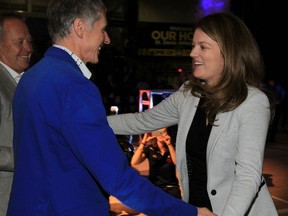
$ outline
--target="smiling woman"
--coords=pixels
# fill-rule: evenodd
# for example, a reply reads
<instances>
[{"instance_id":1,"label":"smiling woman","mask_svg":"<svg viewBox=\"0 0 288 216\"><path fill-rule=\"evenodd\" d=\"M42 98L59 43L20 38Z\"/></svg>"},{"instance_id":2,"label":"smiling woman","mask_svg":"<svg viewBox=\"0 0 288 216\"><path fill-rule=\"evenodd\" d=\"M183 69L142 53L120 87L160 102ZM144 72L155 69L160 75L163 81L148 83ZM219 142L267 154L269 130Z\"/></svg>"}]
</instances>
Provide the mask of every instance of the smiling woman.
<instances>
[{"instance_id":1,"label":"smiling woman","mask_svg":"<svg viewBox=\"0 0 288 216\"><path fill-rule=\"evenodd\" d=\"M261 54L255 39L249 29L241 19L229 13L216 13L201 18L195 25L195 29L192 41L192 49L190 55L192 59L193 69L189 80L184 82L181 88L155 106L143 112L123 114L108 117L109 124L116 134L142 134L162 128L178 124L176 147L177 168L182 191L182 199L193 205L207 207L218 215L227 216L235 215L272 216L277 216L278 214L262 173L263 160L267 134L273 112L273 104L269 94L263 89L262 84L264 73L264 65ZM239 41L234 38L241 38Z\"/></svg>"}]
</instances>

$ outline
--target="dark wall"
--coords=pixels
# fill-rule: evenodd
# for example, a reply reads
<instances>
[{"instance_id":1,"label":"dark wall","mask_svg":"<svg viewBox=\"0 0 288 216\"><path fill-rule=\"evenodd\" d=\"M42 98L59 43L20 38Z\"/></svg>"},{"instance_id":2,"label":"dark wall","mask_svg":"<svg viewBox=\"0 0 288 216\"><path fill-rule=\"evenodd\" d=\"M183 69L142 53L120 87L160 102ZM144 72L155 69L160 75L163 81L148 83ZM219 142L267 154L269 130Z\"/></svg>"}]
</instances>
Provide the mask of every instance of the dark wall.
<instances>
[{"instance_id":1,"label":"dark wall","mask_svg":"<svg viewBox=\"0 0 288 216\"><path fill-rule=\"evenodd\" d=\"M272 2L271 1L253 0L232 0L231 9L234 13L243 19L250 29L255 36L261 50L266 67L267 73L276 77L283 82L285 79L287 71L286 64L288 56L287 47L287 24L288 14L286 8L281 4L276 1Z\"/></svg>"},{"instance_id":2,"label":"dark wall","mask_svg":"<svg viewBox=\"0 0 288 216\"><path fill-rule=\"evenodd\" d=\"M27 17L26 20L28 26L33 39L34 49L34 53L33 53L31 65L35 64L43 55L46 50L51 43L51 42L47 28L47 19L45 18Z\"/></svg>"},{"instance_id":3,"label":"dark wall","mask_svg":"<svg viewBox=\"0 0 288 216\"><path fill-rule=\"evenodd\" d=\"M248 26L254 35L258 43L264 59L267 69L267 73L273 74L283 80L286 75L286 65L288 54L286 53L287 47L287 36L286 32L287 24L286 22L288 14L285 7L279 3L275 2L259 0L230 0L230 10L241 18ZM201 0L187 0L181 1L181 6L175 6L175 4L179 5L179 2L171 0L167 1L163 0L123 0L112 4L114 12L108 14L113 16L108 18L112 20L108 22L110 27L115 26L115 20L117 20L117 28L114 28L112 41L114 47L122 47L125 42L118 41L122 36L124 39L130 35L135 37L134 32L137 26L140 13L142 19L146 9L148 15L155 14L151 18L156 18L155 22L168 21L179 23L180 22L193 22L195 8L192 4L198 4ZM50 44L50 40L47 29L46 19L37 17L29 16L27 19L28 24L35 42L35 53L34 57L35 61L42 56L46 49ZM121 18L113 19L119 10L121 11ZM123 28L124 35L119 35L117 30ZM168 7L163 7L164 3ZM178 10L171 10L173 8Z\"/></svg>"}]
</instances>

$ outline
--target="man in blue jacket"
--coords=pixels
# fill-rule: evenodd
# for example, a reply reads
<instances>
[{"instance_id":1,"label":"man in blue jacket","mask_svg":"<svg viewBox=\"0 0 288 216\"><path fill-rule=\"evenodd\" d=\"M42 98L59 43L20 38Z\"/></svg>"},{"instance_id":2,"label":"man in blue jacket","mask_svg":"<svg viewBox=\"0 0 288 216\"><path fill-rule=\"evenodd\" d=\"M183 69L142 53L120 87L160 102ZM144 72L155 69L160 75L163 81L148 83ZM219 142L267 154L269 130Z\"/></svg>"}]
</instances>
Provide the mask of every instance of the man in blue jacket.
<instances>
[{"instance_id":1,"label":"man in blue jacket","mask_svg":"<svg viewBox=\"0 0 288 216\"><path fill-rule=\"evenodd\" d=\"M109 215L109 207L108 194L116 197L126 205L140 212L150 215L194 215L215 215L204 208L197 208L169 195L152 185L146 178L139 176L137 172L129 166L126 158L116 140L114 133L108 124L105 110L97 87L88 79L91 75L85 63L98 63L98 56L102 45L111 43L105 28L107 24L106 15L106 8L101 0L52 0L48 6L48 28L53 44L47 51L42 59L24 74L16 90L13 103L14 125L14 131L15 175L8 210L8 216L102 216Z\"/></svg>"}]
</instances>

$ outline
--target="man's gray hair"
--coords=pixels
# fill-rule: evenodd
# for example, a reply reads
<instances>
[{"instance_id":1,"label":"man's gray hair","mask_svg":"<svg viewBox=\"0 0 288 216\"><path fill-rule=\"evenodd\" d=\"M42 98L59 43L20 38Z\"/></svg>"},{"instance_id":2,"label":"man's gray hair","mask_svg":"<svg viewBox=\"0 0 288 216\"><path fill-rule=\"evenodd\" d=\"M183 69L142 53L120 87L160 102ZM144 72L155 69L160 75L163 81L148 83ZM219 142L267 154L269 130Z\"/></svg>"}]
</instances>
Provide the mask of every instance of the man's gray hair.
<instances>
[{"instance_id":1,"label":"man's gray hair","mask_svg":"<svg viewBox=\"0 0 288 216\"><path fill-rule=\"evenodd\" d=\"M52 40L53 41L64 38L70 34L73 23L76 18L80 18L86 21L91 28L95 21L99 20L101 12L107 13L106 5L100 0L51 0L48 5L47 13L48 19L48 31Z\"/></svg>"}]
</instances>

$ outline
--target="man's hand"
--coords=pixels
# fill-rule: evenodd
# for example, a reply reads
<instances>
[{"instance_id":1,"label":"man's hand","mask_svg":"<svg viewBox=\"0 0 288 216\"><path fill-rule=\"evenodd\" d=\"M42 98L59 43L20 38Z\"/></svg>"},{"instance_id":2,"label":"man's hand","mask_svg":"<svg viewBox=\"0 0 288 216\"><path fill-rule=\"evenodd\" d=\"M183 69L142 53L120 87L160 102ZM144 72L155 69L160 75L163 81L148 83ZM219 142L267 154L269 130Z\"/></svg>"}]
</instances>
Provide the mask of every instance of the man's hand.
<instances>
[{"instance_id":1,"label":"man's hand","mask_svg":"<svg viewBox=\"0 0 288 216\"><path fill-rule=\"evenodd\" d=\"M205 208L198 208L198 216L218 216L209 210L210 209Z\"/></svg>"}]
</instances>

